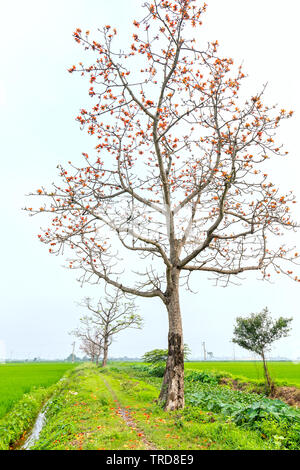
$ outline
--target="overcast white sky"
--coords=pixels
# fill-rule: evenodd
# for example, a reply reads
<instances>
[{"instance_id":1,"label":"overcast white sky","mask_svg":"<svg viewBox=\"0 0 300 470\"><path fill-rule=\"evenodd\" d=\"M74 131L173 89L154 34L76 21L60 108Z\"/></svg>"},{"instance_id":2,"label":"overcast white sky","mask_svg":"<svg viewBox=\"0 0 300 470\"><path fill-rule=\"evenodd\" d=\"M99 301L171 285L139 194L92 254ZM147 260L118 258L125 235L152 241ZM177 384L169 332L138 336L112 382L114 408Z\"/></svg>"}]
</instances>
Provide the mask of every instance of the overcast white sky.
<instances>
[{"instance_id":1,"label":"overcast white sky","mask_svg":"<svg viewBox=\"0 0 300 470\"><path fill-rule=\"evenodd\" d=\"M7 357L25 357L64 358L70 353L72 339L67 333L76 327L82 311L74 304L87 294L96 298L104 294L101 287L80 287L73 273L62 268L64 260L49 255L46 247L38 242L37 235L42 221L28 216L20 209L27 204L25 194L43 185L47 186L56 179L56 165L78 158L82 152L90 150L96 143L80 130L75 120L78 111L87 101L88 83L67 72L68 68L84 58L84 50L73 41L72 33L77 26L96 34L96 29L104 24L116 26L125 39L133 20L140 17L141 0L24 0L0 1L1 68L0 81L1 216L2 220L0 238L1 255L0 350L5 348ZM208 9L201 32L204 41L218 39L222 46L221 52L243 64L250 77L244 86L249 87L249 94L258 90L263 83L269 82L268 101L295 111L295 118L286 122L280 136L290 154L288 160L277 162L272 170L273 178L283 189L293 189L300 200L299 172L300 168L299 141L300 118L299 67L299 28L300 6L298 0L226 0L208 0ZM264 306L268 306L274 317L281 315L294 316L293 335L275 344L272 354L296 358L300 356L300 285L282 277L274 278L274 285L256 281L256 275L247 276L240 287L216 288L203 276L197 277L198 294L183 293L181 297L184 322L185 342L189 344L195 357L201 356L201 342L206 341L207 349L217 356L232 356L231 338L234 320L237 315L260 311ZM111 352L113 356L139 356L149 349L167 346L167 317L162 303L157 300L138 300L145 323L144 330L123 333L112 345ZM292 241L300 247L300 237L298 233ZM236 355L247 356L246 352L236 348ZM300 206L296 206L295 214L300 221Z\"/></svg>"}]
</instances>

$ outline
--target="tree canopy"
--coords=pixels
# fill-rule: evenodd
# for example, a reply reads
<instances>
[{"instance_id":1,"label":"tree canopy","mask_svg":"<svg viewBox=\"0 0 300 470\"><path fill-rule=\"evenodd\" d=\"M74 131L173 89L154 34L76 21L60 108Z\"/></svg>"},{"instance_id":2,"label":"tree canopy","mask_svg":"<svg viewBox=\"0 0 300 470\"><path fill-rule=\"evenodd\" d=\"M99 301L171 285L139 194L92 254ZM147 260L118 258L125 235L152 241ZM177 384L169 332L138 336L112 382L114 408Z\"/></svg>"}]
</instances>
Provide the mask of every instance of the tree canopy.
<instances>
[{"instance_id":1,"label":"tree canopy","mask_svg":"<svg viewBox=\"0 0 300 470\"><path fill-rule=\"evenodd\" d=\"M155 349L145 353L142 358L144 362L155 364L163 362L166 362L168 357L168 349ZM191 353L189 346L186 344L184 344L184 357L186 360Z\"/></svg>"},{"instance_id":2,"label":"tree canopy","mask_svg":"<svg viewBox=\"0 0 300 470\"><path fill-rule=\"evenodd\" d=\"M287 318L281 317L276 320L273 320L269 312L267 306L259 313L253 313L248 317L245 318L241 317L237 317L236 321L236 325L234 329L234 336L232 341L240 346L261 356L271 349L272 343L280 339L287 336L291 330L290 325L292 321L292 318Z\"/></svg>"}]
</instances>

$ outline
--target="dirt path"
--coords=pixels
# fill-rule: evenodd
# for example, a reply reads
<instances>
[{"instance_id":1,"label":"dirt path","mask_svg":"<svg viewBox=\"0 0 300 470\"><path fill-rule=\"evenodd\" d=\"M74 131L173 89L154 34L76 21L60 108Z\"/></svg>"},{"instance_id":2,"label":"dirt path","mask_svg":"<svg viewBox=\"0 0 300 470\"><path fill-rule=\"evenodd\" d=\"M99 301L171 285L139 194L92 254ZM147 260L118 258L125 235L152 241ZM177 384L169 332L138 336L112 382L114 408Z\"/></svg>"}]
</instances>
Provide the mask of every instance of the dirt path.
<instances>
[{"instance_id":1,"label":"dirt path","mask_svg":"<svg viewBox=\"0 0 300 470\"><path fill-rule=\"evenodd\" d=\"M144 433L140 428L139 430L138 426L132 417L129 410L121 407L115 392L111 387L107 381L102 377L102 379L105 385L113 397L118 407L118 412L117 412L123 419L128 427L132 429L133 431L137 433L138 436L145 446L147 451L148 450L157 450L157 449L154 444L145 437Z\"/></svg>"}]
</instances>

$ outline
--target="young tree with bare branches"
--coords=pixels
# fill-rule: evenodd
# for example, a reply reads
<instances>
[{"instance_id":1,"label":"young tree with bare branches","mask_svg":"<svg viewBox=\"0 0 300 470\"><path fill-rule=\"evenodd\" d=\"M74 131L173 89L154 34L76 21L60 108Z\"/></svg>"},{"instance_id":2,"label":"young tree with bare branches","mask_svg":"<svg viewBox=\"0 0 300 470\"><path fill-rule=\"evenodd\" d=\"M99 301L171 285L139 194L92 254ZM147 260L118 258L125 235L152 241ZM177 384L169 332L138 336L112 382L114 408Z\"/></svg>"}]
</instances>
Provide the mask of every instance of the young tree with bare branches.
<instances>
[{"instance_id":1,"label":"young tree with bare branches","mask_svg":"<svg viewBox=\"0 0 300 470\"><path fill-rule=\"evenodd\" d=\"M134 302L124 302L121 297L122 291L117 289L113 295L107 293L104 303L101 299L98 302L97 306L93 306L91 299L86 297L81 305L87 308L90 313L88 319L101 339L103 354L102 367L105 367L107 363L108 349L115 335L129 328L136 328L140 329L142 325L142 318L136 312L136 308Z\"/></svg>"},{"instance_id":2,"label":"young tree with bare branches","mask_svg":"<svg viewBox=\"0 0 300 470\"><path fill-rule=\"evenodd\" d=\"M200 6L198 0L156 0L144 5L146 15L142 21L134 21L134 35L128 50L120 51L117 42L117 31L107 24L100 31L101 41L90 40L90 33L76 29L74 39L95 57L91 64L72 66L69 71L89 77L89 94L93 103L90 109L82 109L76 120L97 140L95 157L84 153L85 164L81 167L71 164L70 169L60 168L61 183L48 191L43 187L36 192L50 201L36 211L53 213L52 225L39 236L42 242L50 245L50 253L60 253L67 245L74 251L68 267L82 271L81 282L104 282L126 293L147 298L159 298L166 307L169 321L168 357L161 397L168 411L184 407L184 376L183 337L179 295L180 281L188 283L191 273L211 274L226 284L232 277L248 271L259 271L264 279L269 279L272 270L299 280L288 267L287 262L295 263L299 258L293 247L285 247L279 237L283 232L297 228L289 213L289 203L295 202L292 194L281 194L268 177L264 165L271 158L286 154L274 141L274 135L281 121L290 117L293 113L266 106L263 102L264 89L244 102L239 96L240 86L245 77L241 67L235 69L231 58L218 57L218 40L204 46L193 38L193 28L200 28L206 5ZM124 263L120 257L122 250L137 258ZM135 282L129 273L132 263L137 274Z\"/></svg>"},{"instance_id":3,"label":"young tree with bare branches","mask_svg":"<svg viewBox=\"0 0 300 470\"><path fill-rule=\"evenodd\" d=\"M86 317L80 318L80 327L71 332L72 335L80 339L81 343L80 348L90 359L98 365L100 355L103 351L103 339L99 331L93 324L90 318Z\"/></svg>"},{"instance_id":4,"label":"young tree with bare branches","mask_svg":"<svg viewBox=\"0 0 300 470\"><path fill-rule=\"evenodd\" d=\"M94 361L96 365L98 365L100 356L101 354L101 348L96 344L85 338L81 338L81 343L79 347L79 348L93 363Z\"/></svg>"}]
</instances>

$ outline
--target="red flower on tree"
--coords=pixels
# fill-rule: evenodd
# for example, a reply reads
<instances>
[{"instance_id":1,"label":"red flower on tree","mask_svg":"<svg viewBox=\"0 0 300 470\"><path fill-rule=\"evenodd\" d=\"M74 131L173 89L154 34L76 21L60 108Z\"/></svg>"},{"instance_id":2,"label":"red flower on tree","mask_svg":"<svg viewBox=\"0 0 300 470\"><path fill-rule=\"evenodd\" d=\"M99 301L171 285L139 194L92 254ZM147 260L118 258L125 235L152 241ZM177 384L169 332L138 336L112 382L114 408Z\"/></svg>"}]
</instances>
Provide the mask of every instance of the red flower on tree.
<instances>
[{"instance_id":1,"label":"red flower on tree","mask_svg":"<svg viewBox=\"0 0 300 470\"><path fill-rule=\"evenodd\" d=\"M82 282L104 282L135 296L161 299L168 313L169 325L169 354L160 398L165 401L166 410L184 407L183 376L184 372L182 328L179 294L180 280L188 282L193 273L208 273L226 285L232 278L248 271L259 271L264 279L269 279L271 272L284 273L299 282L286 264L297 263L299 256L292 247L282 245L281 234L297 227L290 215L289 204L295 200L292 193L282 195L265 173L264 163L271 158L287 154L274 142L276 129L282 120L290 118L293 113L267 106L263 102L265 88L243 103L238 95L245 75L240 67L235 69L232 58L218 57L218 40L204 47L190 36L191 26L200 28L206 7L195 0L169 0L144 5L147 11L144 20L133 22L139 31L128 51L120 52L119 45L114 46L117 32L107 26L102 29L102 42L92 41L77 28L74 39L96 55L92 64L69 69L88 76L94 86L88 89L93 103L90 110L85 110L77 119L97 141L94 156L86 156L83 167L71 166L71 176L60 167L61 184L45 195L51 202L41 210L55 213L47 237L40 237L44 243L56 242L52 252L60 253L67 245L74 254L69 267L82 270ZM123 264L125 273L116 265L124 263L117 253L123 250L131 253L136 260ZM130 285L127 274L131 266L137 271L139 263L142 276L138 276L135 284ZM135 56L139 58L133 66L132 60Z\"/></svg>"}]
</instances>

